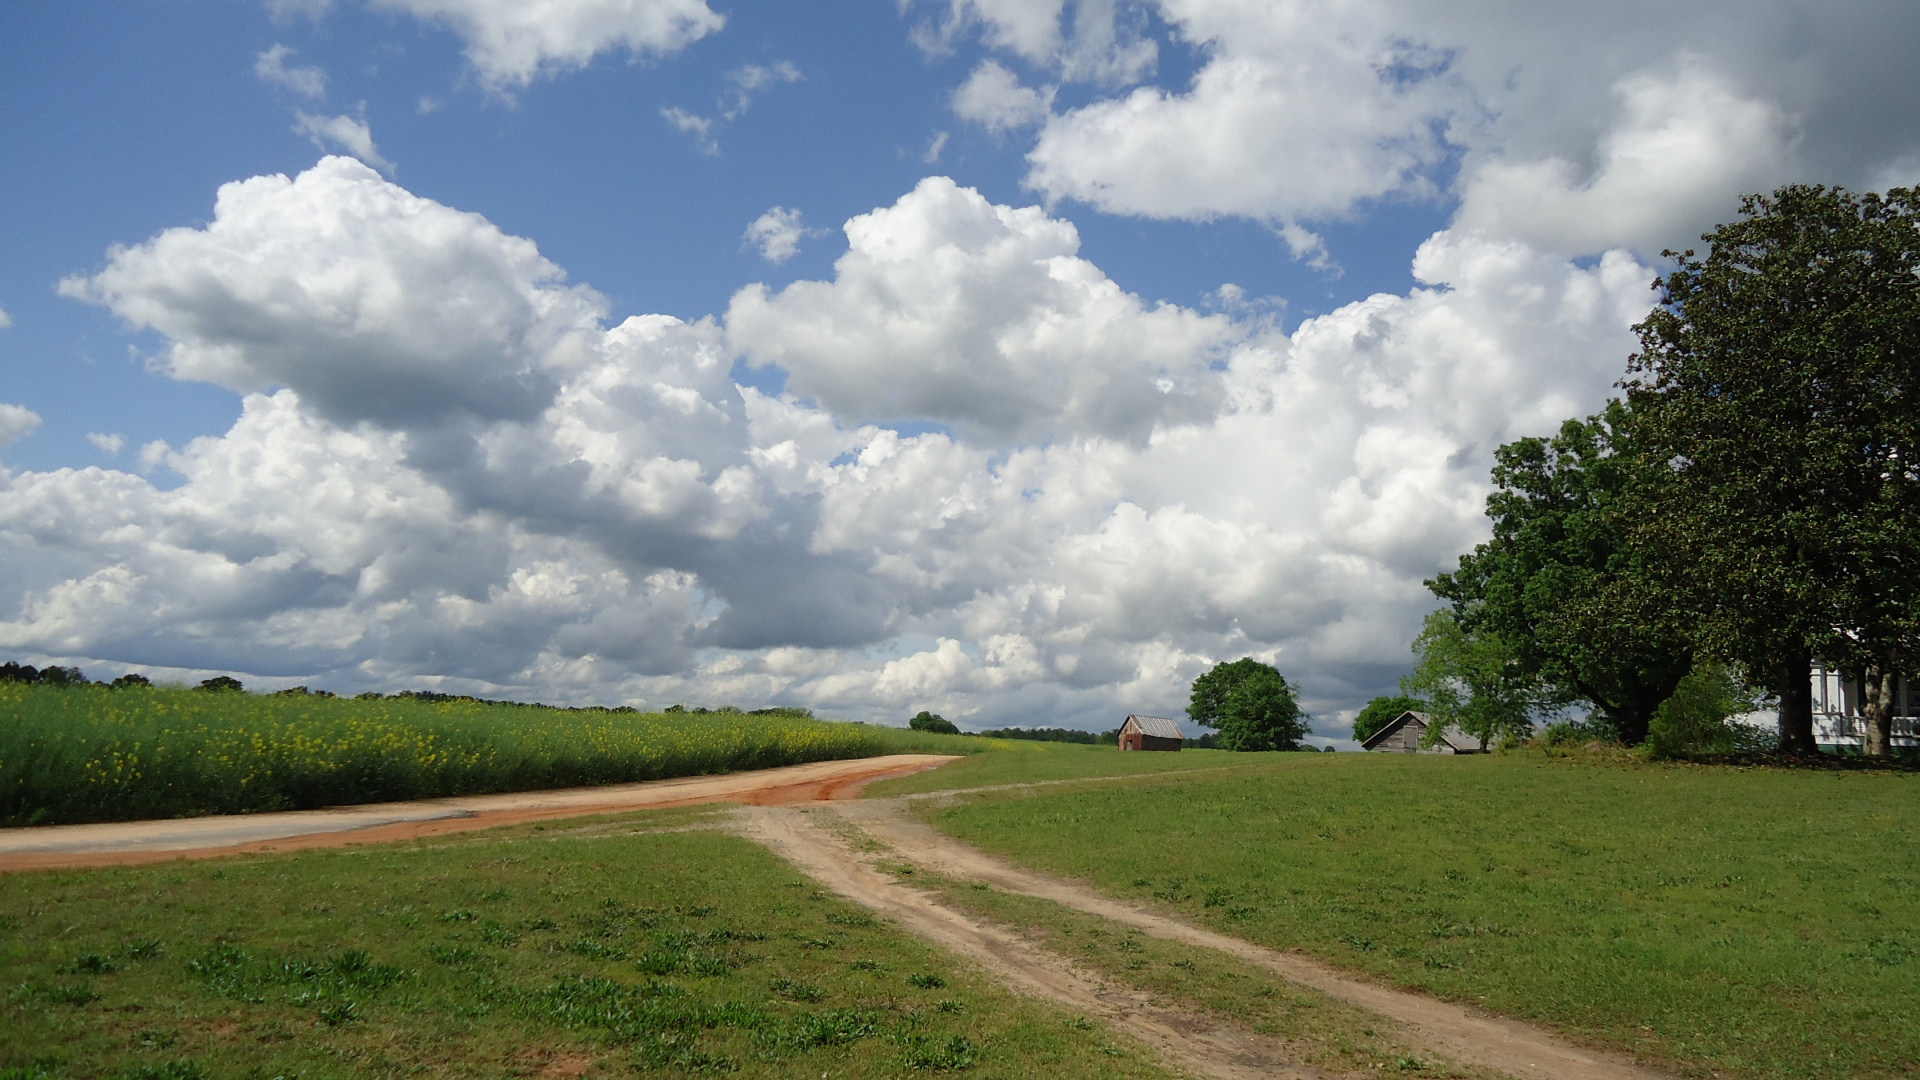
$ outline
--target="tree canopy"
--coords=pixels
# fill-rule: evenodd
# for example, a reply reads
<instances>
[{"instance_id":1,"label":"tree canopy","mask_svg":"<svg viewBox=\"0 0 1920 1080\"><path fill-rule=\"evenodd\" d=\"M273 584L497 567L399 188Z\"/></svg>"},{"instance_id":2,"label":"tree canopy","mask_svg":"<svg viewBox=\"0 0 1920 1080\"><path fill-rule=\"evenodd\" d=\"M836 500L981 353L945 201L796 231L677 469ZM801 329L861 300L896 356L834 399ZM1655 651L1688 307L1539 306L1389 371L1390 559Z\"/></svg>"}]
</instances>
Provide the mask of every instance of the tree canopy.
<instances>
[{"instance_id":1,"label":"tree canopy","mask_svg":"<svg viewBox=\"0 0 1920 1080\"><path fill-rule=\"evenodd\" d=\"M1429 613L1413 647L1418 659L1413 673L1402 680L1402 691L1428 701L1427 713L1434 719L1426 735L1431 744L1447 727L1457 727L1480 740L1482 748L1505 735L1523 735L1532 729L1532 716L1548 699L1537 673L1528 669L1508 640L1488 630L1470 630L1450 608Z\"/></svg>"},{"instance_id":2,"label":"tree canopy","mask_svg":"<svg viewBox=\"0 0 1920 1080\"><path fill-rule=\"evenodd\" d=\"M1667 591L1649 563L1656 555L1631 541L1632 519L1622 512L1622 500L1634 484L1636 459L1627 445L1631 416L1617 401L1599 416L1567 421L1553 438L1524 438L1498 448L1487 508L1494 536L1460 559L1457 571L1437 575L1427 586L1452 604L1457 631L1476 641L1498 639L1516 668L1501 678L1525 680L1541 706L1586 703L1627 746L1643 742L1654 712L1693 667L1693 648L1686 620L1677 617ZM1493 726L1505 731L1513 723L1504 719ZM1432 638L1433 645L1447 644L1452 638Z\"/></svg>"},{"instance_id":3,"label":"tree canopy","mask_svg":"<svg viewBox=\"0 0 1920 1080\"><path fill-rule=\"evenodd\" d=\"M1742 200L1742 219L1706 233L1707 255L1667 252L1675 268L1658 282L1660 303L1638 328L1641 343L1626 380L1636 451L1644 463L1630 509L1676 600L1696 618L1701 645L1740 664L1749 678L1780 693L1782 749L1813 750L1806 678L1811 658L1821 658L1865 677L1869 753L1887 752L1894 676L1920 669L1920 197L1911 188L1861 196L1829 188L1797 185Z\"/></svg>"},{"instance_id":4,"label":"tree canopy","mask_svg":"<svg viewBox=\"0 0 1920 1080\"><path fill-rule=\"evenodd\" d=\"M961 734L957 726L943 717L926 710L923 710L909 720L909 729L919 731L948 734Z\"/></svg>"},{"instance_id":5,"label":"tree canopy","mask_svg":"<svg viewBox=\"0 0 1920 1080\"><path fill-rule=\"evenodd\" d=\"M1230 751L1295 750L1307 730L1307 719L1298 706L1296 689L1272 666L1248 657L1218 665L1195 680L1187 713L1196 724L1220 730L1220 746Z\"/></svg>"}]
</instances>

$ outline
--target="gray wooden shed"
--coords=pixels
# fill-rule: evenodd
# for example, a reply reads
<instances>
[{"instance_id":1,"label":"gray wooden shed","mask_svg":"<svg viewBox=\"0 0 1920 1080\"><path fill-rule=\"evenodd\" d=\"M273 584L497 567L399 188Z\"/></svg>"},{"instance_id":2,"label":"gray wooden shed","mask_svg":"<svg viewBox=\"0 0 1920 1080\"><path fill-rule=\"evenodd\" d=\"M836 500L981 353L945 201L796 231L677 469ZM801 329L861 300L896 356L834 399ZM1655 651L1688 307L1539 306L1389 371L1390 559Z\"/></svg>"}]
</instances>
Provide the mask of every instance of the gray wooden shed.
<instances>
[{"instance_id":1,"label":"gray wooden shed","mask_svg":"<svg viewBox=\"0 0 1920 1080\"><path fill-rule=\"evenodd\" d=\"M1422 745L1433 719L1423 712L1407 711L1385 725L1362 743L1362 750L1373 752L1460 754L1484 753L1485 749L1480 740L1467 734L1456 726L1450 726L1442 732L1438 742L1430 748Z\"/></svg>"}]
</instances>

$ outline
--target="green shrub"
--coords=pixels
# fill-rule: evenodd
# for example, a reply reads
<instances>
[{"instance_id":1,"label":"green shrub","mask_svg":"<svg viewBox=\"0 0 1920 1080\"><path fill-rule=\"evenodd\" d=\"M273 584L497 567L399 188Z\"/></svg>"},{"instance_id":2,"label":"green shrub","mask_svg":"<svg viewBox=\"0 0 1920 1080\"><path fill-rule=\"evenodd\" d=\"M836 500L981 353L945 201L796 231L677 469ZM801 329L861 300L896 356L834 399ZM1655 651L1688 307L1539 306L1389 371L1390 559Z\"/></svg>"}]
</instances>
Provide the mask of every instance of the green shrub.
<instances>
[{"instance_id":1,"label":"green shrub","mask_svg":"<svg viewBox=\"0 0 1920 1080\"><path fill-rule=\"evenodd\" d=\"M1658 759L1771 749L1775 739L1763 730L1731 722L1732 717L1754 711L1756 704L1752 695L1726 666L1704 662L1680 682L1673 695L1657 709L1650 724L1647 741L1648 754Z\"/></svg>"}]
</instances>

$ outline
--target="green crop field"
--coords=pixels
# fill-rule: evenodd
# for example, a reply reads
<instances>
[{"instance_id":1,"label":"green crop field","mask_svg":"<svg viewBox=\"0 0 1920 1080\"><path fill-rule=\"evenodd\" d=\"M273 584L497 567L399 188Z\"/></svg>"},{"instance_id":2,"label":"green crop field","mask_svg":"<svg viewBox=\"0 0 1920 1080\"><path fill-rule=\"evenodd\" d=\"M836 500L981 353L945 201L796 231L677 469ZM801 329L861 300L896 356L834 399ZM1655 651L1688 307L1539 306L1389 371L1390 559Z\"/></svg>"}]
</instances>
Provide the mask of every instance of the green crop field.
<instances>
[{"instance_id":1,"label":"green crop field","mask_svg":"<svg viewBox=\"0 0 1920 1080\"><path fill-rule=\"evenodd\" d=\"M1155 905L1221 931L1279 948L1297 949L1407 987L1546 1024L1583 1041L1675 1064L1683 1074L1761 1077L1906 1077L1920 1065L1920 847L1920 774L1741 769L1553 758L1531 754L1456 758L1390 755L1274 755L1249 768L982 792L920 810L936 827L1021 864L1084 880L1108 894Z\"/></svg>"},{"instance_id":2,"label":"green crop field","mask_svg":"<svg viewBox=\"0 0 1920 1080\"><path fill-rule=\"evenodd\" d=\"M970 1077L1164 1078L1131 1044L1117 1045L1086 1020L1014 998L883 923L818 890L754 843L698 828L706 810L677 810L477 833L438 842L0 878L0 1076L145 1080L378 1076L468 1077L730 1073L745 1077L893 1077L961 1072Z\"/></svg>"},{"instance_id":3,"label":"green crop field","mask_svg":"<svg viewBox=\"0 0 1920 1080\"><path fill-rule=\"evenodd\" d=\"M999 744L991 741L777 715L722 713L645 714L606 709L572 710L473 702L264 695L165 688L50 687L0 681L0 825L48 824L297 809L371 802L637 781L902 752L974 753Z\"/></svg>"}]
</instances>

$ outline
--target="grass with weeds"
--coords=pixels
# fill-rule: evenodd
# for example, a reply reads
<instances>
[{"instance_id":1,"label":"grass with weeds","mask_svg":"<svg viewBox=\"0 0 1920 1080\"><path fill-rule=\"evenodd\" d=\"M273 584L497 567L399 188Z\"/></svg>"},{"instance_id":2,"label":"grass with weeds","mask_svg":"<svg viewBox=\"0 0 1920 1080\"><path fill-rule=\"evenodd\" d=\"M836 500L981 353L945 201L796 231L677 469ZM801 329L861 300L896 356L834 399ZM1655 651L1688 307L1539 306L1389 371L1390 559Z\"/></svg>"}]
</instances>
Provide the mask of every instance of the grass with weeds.
<instances>
[{"instance_id":1,"label":"grass with weeds","mask_svg":"<svg viewBox=\"0 0 1920 1080\"><path fill-rule=\"evenodd\" d=\"M744 1077L891 1077L963 1073L976 1077L1164 1077L1140 1052L1114 1049L1060 1012L1019 1001L867 914L821 892L756 844L697 825L714 811L702 808L493 830L419 843L72 872L21 873L0 878L0 1077L151 1077L178 1080L272 1077L734 1074Z\"/></svg>"},{"instance_id":2,"label":"grass with weeds","mask_svg":"<svg viewBox=\"0 0 1920 1080\"><path fill-rule=\"evenodd\" d=\"M0 825L32 825L266 811L638 781L904 752L977 753L997 745L990 741L784 715L725 713L644 714L625 709L566 709L474 701L270 695L163 688L54 687L0 681Z\"/></svg>"},{"instance_id":3,"label":"grass with weeds","mask_svg":"<svg viewBox=\"0 0 1920 1080\"><path fill-rule=\"evenodd\" d=\"M1289 982L1265 970L1210 949L1152 937L1047 900L1006 893L976 884L923 875L914 884L937 892L947 905L1020 930L1049 950L1113 980L1152 994L1155 998L1228 1020L1283 1043L1292 1057L1326 1072L1343 1074L1381 1069L1413 1071L1428 1077L1477 1077L1493 1075L1475 1069L1418 1060L1413 1048L1394 1037L1389 1020Z\"/></svg>"},{"instance_id":4,"label":"grass with weeds","mask_svg":"<svg viewBox=\"0 0 1920 1080\"><path fill-rule=\"evenodd\" d=\"M1108 894L1147 902L1211 928L1279 948L1295 948L1438 996L1545 1023L1582 1040L1675 1063L1688 1072L1773 1077L1909 1077L1920 1052L1920 894L1920 778L1913 774L1720 769L1520 754L1473 757L1283 754L1249 770L974 794L920 810L938 828L1019 863L1087 881Z\"/></svg>"}]
</instances>

